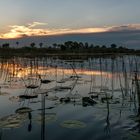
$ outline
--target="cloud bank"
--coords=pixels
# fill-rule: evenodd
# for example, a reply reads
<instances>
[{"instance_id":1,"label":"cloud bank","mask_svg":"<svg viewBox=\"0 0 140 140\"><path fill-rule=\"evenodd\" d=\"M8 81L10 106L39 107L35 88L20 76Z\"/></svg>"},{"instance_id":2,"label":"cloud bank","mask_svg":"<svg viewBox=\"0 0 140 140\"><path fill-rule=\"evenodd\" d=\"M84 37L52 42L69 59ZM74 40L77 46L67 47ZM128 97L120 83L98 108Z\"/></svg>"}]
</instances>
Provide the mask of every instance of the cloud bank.
<instances>
[{"instance_id":1,"label":"cloud bank","mask_svg":"<svg viewBox=\"0 0 140 140\"><path fill-rule=\"evenodd\" d=\"M47 23L35 22L25 25L10 25L10 30L6 33L1 33L0 36L1 39L7 39L16 38L20 38L28 36L42 36L51 35L68 34L85 33L95 33L108 32L125 31L135 31L140 30L140 24L129 24L125 25L115 26L107 27L109 26L101 27L96 27L76 29L71 29L67 28L61 29L47 29L43 27L46 27Z\"/></svg>"}]
</instances>

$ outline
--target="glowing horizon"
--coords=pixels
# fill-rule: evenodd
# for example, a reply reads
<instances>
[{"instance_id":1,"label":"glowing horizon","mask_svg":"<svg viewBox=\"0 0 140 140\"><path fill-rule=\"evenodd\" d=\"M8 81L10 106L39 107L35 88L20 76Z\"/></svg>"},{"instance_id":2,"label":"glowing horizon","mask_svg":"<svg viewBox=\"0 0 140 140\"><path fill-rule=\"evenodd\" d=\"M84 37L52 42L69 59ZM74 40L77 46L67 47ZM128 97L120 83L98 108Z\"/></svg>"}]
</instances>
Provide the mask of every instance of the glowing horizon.
<instances>
[{"instance_id":1,"label":"glowing horizon","mask_svg":"<svg viewBox=\"0 0 140 140\"><path fill-rule=\"evenodd\" d=\"M130 24L117 26L113 26L95 27L84 28L74 29L70 28L54 29L47 29L46 25L49 25L46 23L38 22L34 22L26 25L9 25L9 31L4 33L0 33L0 39L9 39L20 38L28 36L28 37L33 36L39 36L56 35L67 34L71 34L82 33L80 34L87 33L97 33L113 31L133 30L140 30L140 24Z\"/></svg>"},{"instance_id":2,"label":"glowing horizon","mask_svg":"<svg viewBox=\"0 0 140 140\"><path fill-rule=\"evenodd\" d=\"M25 25L10 25L10 30L8 32L0 34L0 38L3 39L20 38L26 36L38 36L55 35L65 34L78 33L93 33L104 32L108 30L108 27L104 27L100 28L99 27L89 28L73 29L66 28L60 29L47 29L42 26L48 25L46 24L48 23L35 22ZM40 26L40 28L37 27Z\"/></svg>"}]
</instances>

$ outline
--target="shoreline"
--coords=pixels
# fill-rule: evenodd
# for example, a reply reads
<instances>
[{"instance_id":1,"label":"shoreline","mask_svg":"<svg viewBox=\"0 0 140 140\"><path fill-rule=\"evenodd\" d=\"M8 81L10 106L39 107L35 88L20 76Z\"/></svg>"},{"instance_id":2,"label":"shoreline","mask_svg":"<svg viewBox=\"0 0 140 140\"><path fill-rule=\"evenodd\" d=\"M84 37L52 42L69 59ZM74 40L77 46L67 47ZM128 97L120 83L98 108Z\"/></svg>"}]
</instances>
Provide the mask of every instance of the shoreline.
<instances>
[{"instance_id":1,"label":"shoreline","mask_svg":"<svg viewBox=\"0 0 140 140\"><path fill-rule=\"evenodd\" d=\"M79 58L83 59L81 58L97 57L119 57L128 55L131 56L129 55L136 56L140 56L140 52L136 53L64 53L66 52L62 53L39 53L41 52L37 53L7 53L9 52L5 53L1 53L0 51L0 58L15 57L30 57L28 58L32 57L30 58L35 57L55 57L53 58L57 57L55 58L60 57L65 57L63 58L67 57L68 59L73 58Z\"/></svg>"}]
</instances>

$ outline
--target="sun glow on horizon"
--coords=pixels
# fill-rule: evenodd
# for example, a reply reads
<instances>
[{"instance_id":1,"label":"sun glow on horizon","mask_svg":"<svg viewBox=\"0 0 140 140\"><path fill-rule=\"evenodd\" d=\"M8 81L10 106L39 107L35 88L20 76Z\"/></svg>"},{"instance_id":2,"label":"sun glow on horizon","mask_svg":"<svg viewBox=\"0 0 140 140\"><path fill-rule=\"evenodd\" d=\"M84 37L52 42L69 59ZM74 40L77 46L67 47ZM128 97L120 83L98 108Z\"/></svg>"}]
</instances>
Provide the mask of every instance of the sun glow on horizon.
<instances>
[{"instance_id":1,"label":"sun glow on horizon","mask_svg":"<svg viewBox=\"0 0 140 140\"><path fill-rule=\"evenodd\" d=\"M38 36L55 35L68 34L85 33L98 33L112 31L130 30L140 30L140 24L132 24L117 26L112 26L96 27L83 28L77 29L64 28L60 29L49 29L45 28L47 24L48 23L34 22L26 25L9 25L10 29L9 31L5 33L1 33L0 35L0 39L10 39L26 37L33 36ZM45 27L42 27L43 26Z\"/></svg>"},{"instance_id":2,"label":"sun glow on horizon","mask_svg":"<svg viewBox=\"0 0 140 140\"><path fill-rule=\"evenodd\" d=\"M39 28L36 26L42 26L47 25L47 23L35 22L31 23L33 24L21 25L11 25L8 27L12 28L6 33L0 34L0 38L3 39L19 38L29 36L37 36L54 35L66 34L77 33L91 33L104 32L108 30L105 28L89 28L73 29L66 28L58 29L48 29L39 27Z\"/></svg>"}]
</instances>

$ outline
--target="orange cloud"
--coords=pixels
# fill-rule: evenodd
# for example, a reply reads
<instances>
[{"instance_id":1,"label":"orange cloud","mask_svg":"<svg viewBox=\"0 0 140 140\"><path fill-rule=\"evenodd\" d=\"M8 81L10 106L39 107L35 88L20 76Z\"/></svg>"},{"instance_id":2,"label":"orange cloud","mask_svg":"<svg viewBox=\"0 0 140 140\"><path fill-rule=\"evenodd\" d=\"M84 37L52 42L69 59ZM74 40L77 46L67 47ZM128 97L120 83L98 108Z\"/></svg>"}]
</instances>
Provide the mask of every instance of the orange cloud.
<instances>
[{"instance_id":1,"label":"orange cloud","mask_svg":"<svg viewBox=\"0 0 140 140\"><path fill-rule=\"evenodd\" d=\"M26 25L16 25L8 26L12 29L6 33L4 33L0 34L0 38L4 39L13 38L18 38L26 36L37 36L52 35L63 34L80 33L95 33L111 31L129 30L140 30L140 24L132 24L117 26L107 27L93 28L89 28L73 29L66 28L64 29L46 29L41 27L47 25L47 23L35 22L32 23L25 26Z\"/></svg>"},{"instance_id":2,"label":"orange cloud","mask_svg":"<svg viewBox=\"0 0 140 140\"><path fill-rule=\"evenodd\" d=\"M25 36L29 36L40 35L47 34L47 31L43 29L33 28L39 25L46 25L46 23L34 22L32 24L28 24L27 26L22 25L18 25L8 26L11 28L9 32L2 34L0 34L0 38L17 38Z\"/></svg>"},{"instance_id":3,"label":"orange cloud","mask_svg":"<svg viewBox=\"0 0 140 140\"><path fill-rule=\"evenodd\" d=\"M39 27L42 26L47 25L46 23L34 22L30 24L29 24L25 26L26 25L16 25L8 26L12 29L6 33L0 34L0 38L6 39L9 38L19 38L25 36L35 36L52 35L62 34L79 33L90 33L103 32L107 31L107 28L103 27L104 28L90 28L74 29L67 29L69 28L61 29L46 29Z\"/></svg>"}]
</instances>

